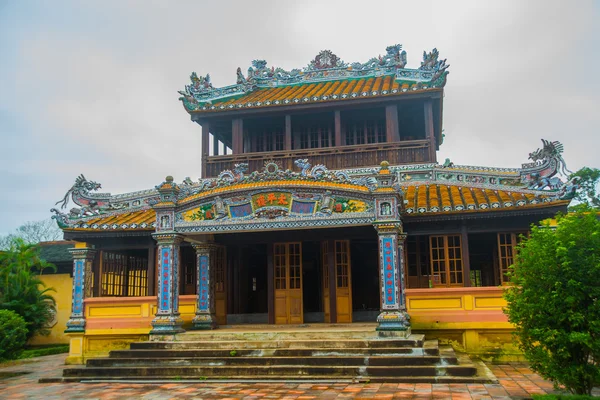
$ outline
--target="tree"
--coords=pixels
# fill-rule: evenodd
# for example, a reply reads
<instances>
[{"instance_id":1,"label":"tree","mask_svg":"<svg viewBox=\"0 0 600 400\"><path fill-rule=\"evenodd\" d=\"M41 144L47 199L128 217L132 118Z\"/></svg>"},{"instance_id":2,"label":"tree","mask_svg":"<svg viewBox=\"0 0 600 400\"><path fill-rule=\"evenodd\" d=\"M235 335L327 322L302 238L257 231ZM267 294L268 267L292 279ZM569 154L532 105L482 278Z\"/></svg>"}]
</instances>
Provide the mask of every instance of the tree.
<instances>
[{"instance_id":1,"label":"tree","mask_svg":"<svg viewBox=\"0 0 600 400\"><path fill-rule=\"evenodd\" d=\"M0 309L11 310L23 317L27 325L27 340L37 334L49 334L47 324L53 317L55 310L55 301L50 294L54 289L45 287L39 276L47 269L56 270L55 266L45 261L39 257L39 249L37 245L25 243L22 238L14 238L11 242L8 250L0 252Z\"/></svg>"},{"instance_id":2,"label":"tree","mask_svg":"<svg viewBox=\"0 0 600 400\"><path fill-rule=\"evenodd\" d=\"M515 336L532 369L544 377L553 381L555 386L562 385L575 394L590 394L593 386L600 383L600 222L595 211L588 210L557 216L557 228L552 230L549 226L533 227L530 236L519 245L516 259L511 271L512 285L505 293L508 305L505 311L511 323L515 324Z\"/></svg>"},{"instance_id":3,"label":"tree","mask_svg":"<svg viewBox=\"0 0 600 400\"><path fill-rule=\"evenodd\" d=\"M8 249L15 238L21 238L25 243L34 244L45 241L50 241L61 240L63 235L62 232L54 220L50 219L35 221L29 221L17 228L15 232L4 236L0 236L0 249Z\"/></svg>"},{"instance_id":4,"label":"tree","mask_svg":"<svg viewBox=\"0 0 600 400\"><path fill-rule=\"evenodd\" d=\"M573 179L575 177L579 178L579 183L578 181L579 188L574 198L576 200L577 204L570 208L574 211L591 207L596 208L596 209L600 208L600 198L598 194L598 188L600 180L600 169L594 168L584 167L570 175L569 179Z\"/></svg>"}]
</instances>

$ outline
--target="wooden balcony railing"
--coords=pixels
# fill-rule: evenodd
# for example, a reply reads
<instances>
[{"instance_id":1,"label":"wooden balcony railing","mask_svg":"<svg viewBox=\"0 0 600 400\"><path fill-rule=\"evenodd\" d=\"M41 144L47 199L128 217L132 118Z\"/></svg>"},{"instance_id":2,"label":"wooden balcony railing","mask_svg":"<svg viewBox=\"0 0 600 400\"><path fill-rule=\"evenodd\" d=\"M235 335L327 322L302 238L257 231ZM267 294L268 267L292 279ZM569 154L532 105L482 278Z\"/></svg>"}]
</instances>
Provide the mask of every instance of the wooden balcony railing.
<instances>
[{"instance_id":1,"label":"wooden balcony railing","mask_svg":"<svg viewBox=\"0 0 600 400\"><path fill-rule=\"evenodd\" d=\"M412 140L389 143L382 143L310 149L249 153L232 155L209 156L204 164L205 170L202 177L215 177L224 170L233 170L235 164L242 163L249 163L249 172L261 170L266 160L273 160L279 162L284 169L295 169L294 160L307 158L312 165L322 164L331 170L372 166L378 166L381 161L387 160L391 165L432 162L429 155L429 140Z\"/></svg>"}]
</instances>

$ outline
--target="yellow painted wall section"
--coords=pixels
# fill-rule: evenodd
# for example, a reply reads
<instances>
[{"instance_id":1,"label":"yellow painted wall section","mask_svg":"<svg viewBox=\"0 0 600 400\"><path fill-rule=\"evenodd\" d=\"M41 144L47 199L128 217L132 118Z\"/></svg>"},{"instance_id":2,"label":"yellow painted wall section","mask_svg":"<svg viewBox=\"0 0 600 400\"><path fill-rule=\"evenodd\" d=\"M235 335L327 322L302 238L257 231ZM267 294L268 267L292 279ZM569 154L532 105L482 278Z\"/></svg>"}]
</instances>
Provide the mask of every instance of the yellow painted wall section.
<instances>
[{"instance_id":1,"label":"yellow painted wall section","mask_svg":"<svg viewBox=\"0 0 600 400\"><path fill-rule=\"evenodd\" d=\"M50 293L56 302L56 321L51 329L50 335L46 336L35 336L29 343L33 345L54 344L62 343L67 344L71 339L63 333L66 328L66 323L70 317L72 296L72 279L69 274L50 274L46 275L41 275L41 279L47 287L56 289Z\"/></svg>"}]
</instances>

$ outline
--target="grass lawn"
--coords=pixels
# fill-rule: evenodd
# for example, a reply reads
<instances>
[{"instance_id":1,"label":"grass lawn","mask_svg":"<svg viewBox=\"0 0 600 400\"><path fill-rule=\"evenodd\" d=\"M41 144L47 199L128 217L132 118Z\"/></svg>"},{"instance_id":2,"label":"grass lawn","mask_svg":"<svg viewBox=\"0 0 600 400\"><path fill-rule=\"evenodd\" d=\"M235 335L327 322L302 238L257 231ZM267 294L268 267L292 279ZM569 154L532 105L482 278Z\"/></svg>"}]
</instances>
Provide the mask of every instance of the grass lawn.
<instances>
[{"instance_id":1,"label":"grass lawn","mask_svg":"<svg viewBox=\"0 0 600 400\"><path fill-rule=\"evenodd\" d=\"M18 359L24 359L36 357L44 356L69 352L69 344L52 344L48 345L32 346L27 346Z\"/></svg>"}]
</instances>

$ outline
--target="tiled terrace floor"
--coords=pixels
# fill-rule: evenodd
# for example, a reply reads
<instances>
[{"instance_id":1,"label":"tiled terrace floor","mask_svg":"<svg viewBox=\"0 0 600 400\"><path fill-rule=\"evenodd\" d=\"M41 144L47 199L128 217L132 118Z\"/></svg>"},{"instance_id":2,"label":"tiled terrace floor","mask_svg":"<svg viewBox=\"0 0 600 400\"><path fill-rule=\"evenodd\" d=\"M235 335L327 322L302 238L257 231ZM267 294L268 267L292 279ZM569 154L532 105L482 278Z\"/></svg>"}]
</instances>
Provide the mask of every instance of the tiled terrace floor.
<instances>
[{"instance_id":1,"label":"tiled terrace floor","mask_svg":"<svg viewBox=\"0 0 600 400\"><path fill-rule=\"evenodd\" d=\"M19 371L28 373L24 375L8 378L0 379L0 399L7 399L187 399L306 399L349 398L364 399L368 398L387 399L515 399L529 398L531 395L552 392L552 385L521 364L489 365L499 380L498 384L344 384L280 383L249 384L245 383L189 383L143 384L103 383L92 384L78 383L38 383L39 378L57 378L61 376L65 355L54 355L30 360L14 365L0 367L0 374Z\"/></svg>"}]
</instances>

